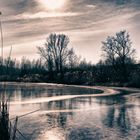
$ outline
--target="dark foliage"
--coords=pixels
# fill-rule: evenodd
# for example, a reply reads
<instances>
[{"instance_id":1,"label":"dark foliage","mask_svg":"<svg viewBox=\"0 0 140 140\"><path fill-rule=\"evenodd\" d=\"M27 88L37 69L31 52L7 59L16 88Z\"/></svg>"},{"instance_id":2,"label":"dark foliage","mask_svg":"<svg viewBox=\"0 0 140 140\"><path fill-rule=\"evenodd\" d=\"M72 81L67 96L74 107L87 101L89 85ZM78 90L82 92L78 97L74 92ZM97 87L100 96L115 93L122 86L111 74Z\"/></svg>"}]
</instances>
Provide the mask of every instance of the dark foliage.
<instances>
[{"instance_id":1,"label":"dark foliage","mask_svg":"<svg viewBox=\"0 0 140 140\"><path fill-rule=\"evenodd\" d=\"M118 33L113 37L108 37L103 43L103 48L104 60L100 61L95 65L89 63L84 59L82 60L77 56L72 48L68 48L69 38L62 34L52 34L48 37L47 42L44 47L38 47L39 52L41 56L41 59L31 61L25 58L23 58L20 62L16 60L12 60L8 58L3 61L3 65L0 65L0 81L9 81L32 82L45 82L62 83L69 84L92 85L102 85L131 86L140 87L140 65L135 62L134 58L134 54L135 50L132 48L132 44L129 35L126 31L122 31Z\"/></svg>"}]
</instances>

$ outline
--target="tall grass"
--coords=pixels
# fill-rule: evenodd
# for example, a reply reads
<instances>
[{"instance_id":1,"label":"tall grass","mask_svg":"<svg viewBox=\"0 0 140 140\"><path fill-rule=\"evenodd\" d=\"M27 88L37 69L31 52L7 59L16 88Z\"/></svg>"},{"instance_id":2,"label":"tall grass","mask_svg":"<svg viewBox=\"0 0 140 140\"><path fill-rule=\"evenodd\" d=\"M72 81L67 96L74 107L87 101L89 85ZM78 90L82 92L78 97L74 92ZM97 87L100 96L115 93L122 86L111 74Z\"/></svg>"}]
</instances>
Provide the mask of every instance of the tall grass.
<instances>
[{"instance_id":1,"label":"tall grass","mask_svg":"<svg viewBox=\"0 0 140 140\"><path fill-rule=\"evenodd\" d=\"M0 140L10 140L10 131L11 129L9 121L9 105L4 93L1 94L0 109Z\"/></svg>"},{"instance_id":2,"label":"tall grass","mask_svg":"<svg viewBox=\"0 0 140 140\"><path fill-rule=\"evenodd\" d=\"M14 125L14 127L12 127L12 125L9 119L9 113L10 101L10 97L7 98L6 95L5 90L6 86L5 88L5 83L2 83L2 93L0 93L0 140L15 140L16 136L17 124L18 119L17 117ZM4 45L3 40L3 33L2 26L1 17L0 19L0 27L1 43L1 56L2 60L1 65L3 69L3 43ZM9 61L11 56L11 52L10 50L9 57ZM0 13L0 17L2 15L1 11ZM7 68L8 66L10 64L7 64Z\"/></svg>"}]
</instances>

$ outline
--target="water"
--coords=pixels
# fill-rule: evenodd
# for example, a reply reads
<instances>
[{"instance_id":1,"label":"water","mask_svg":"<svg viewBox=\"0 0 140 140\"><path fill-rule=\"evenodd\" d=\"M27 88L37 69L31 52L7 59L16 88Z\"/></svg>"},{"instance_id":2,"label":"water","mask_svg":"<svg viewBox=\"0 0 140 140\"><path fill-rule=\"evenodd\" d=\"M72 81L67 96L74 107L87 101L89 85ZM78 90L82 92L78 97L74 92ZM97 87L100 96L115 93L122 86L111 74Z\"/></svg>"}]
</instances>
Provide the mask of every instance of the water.
<instances>
[{"instance_id":1,"label":"water","mask_svg":"<svg viewBox=\"0 0 140 140\"><path fill-rule=\"evenodd\" d=\"M91 89L87 88L73 87L57 86L51 85L51 86L31 84L22 85L20 84L7 84L5 90L0 87L0 93L4 92L8 98L10 95L10 117L12 122L16 115L20 116L19 119L18 124L18 128L22 133L28 140L140 140L140 96L139 92L135 94L132 89L131 92L125 91L125 89L121 90L121 94L114 95L110 96L102 96L104 94L99 90ZM39 111L30 114L25 116L21 116L27 113L31 112L37 110ZM17 136L20 140L24 139L21 135L17 133ZM101 96L97 96L99 92Z\"/></svg>"}]
</instances>

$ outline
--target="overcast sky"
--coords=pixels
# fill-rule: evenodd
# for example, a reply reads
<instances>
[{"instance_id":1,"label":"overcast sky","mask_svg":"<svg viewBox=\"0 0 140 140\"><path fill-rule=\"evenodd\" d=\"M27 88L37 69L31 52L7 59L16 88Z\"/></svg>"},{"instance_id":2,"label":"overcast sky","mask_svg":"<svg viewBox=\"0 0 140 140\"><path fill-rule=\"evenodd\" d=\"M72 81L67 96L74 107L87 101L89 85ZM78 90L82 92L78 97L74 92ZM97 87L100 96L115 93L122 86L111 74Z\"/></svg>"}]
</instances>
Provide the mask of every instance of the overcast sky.
<instances>
[{"instance_id":1,"label":"overcast sky","mask_svg":"<svg viewBox=\"0 0 140 140\"><path fill-rule=\"evenodd\" d=\"M140 38L140 0L63 0L65 3L60 8L53 10L47 6L45 1L49 0L0 0L0 10L3 14L2 16L4 37L5 51L5 55L7 55L9 51L11 45L13 46L12 57L19 59L23 56L33 59L38 57L36 46L41 46L45 43L45 39L47 38L50 33L64 33L70 37L70 42L69 47L73 47L78 55L85 57L89 61L96 63L100 59L101 53L101 41L105 40L108 35L114 35L115 33L125 29L130 33L133 44L137 51L137 56L140 60L140 46L139 48L140 41L139 36ZM55 0L60 2L61 0Z\"/></svg>"}]
</instances>

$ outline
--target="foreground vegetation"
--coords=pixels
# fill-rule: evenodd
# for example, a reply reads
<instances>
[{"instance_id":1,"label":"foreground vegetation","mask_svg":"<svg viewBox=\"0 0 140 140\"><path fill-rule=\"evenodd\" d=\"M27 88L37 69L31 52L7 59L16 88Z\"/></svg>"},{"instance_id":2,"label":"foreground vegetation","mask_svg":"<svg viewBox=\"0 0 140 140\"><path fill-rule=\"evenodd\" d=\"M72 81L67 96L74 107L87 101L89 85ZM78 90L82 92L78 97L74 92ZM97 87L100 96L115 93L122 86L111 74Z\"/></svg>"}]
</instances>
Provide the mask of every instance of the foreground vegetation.
<instances>
[{"instance_id":1,"label":"foreground vegetation","mask_svg":"<svg viewBox=\"0 0 140 140\"><path fill-rule=\"evenodd\" d=\"M82 59L76 55L73 48L68 48L69 41L69 37L63 34L52 34L47 38L46 43L44 47L38 47L38 53L40 54L40 58L37 60L30 60L24 57L20 62L15 59L8 58L3 60L1 58L0 73L0 81L7 81L30 82L47 82L62 83L71 84L94 85L106 85L127 86L131 86L140 87L140 66L135 59L135 51L132 47L132 45L129 34L125 31L121 31L114 36L109 36L106 40L102 42L102 51L103 55L101 60L95 65L92 64L86 61L86 59Z\"/></svg>"}]
</instances>

